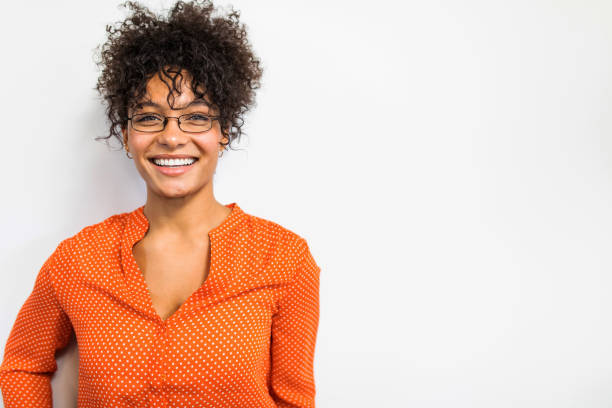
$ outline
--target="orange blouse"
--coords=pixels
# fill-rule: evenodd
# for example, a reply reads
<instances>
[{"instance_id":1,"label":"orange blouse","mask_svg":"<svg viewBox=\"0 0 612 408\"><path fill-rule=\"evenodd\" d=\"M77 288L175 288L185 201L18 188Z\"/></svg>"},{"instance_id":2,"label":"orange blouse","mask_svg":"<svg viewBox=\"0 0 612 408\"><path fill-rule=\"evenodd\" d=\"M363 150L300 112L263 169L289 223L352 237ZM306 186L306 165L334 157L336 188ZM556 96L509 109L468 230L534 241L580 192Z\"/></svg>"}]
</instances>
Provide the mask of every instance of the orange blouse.
<instances>
[{"instance_id":1,"label":"orange blouse","mask_svg":"<svg viewBox=\"0 0 612 408\"><path fill-rule=\"evenodd\" d=\"M149 225L142 206L133 211L114 215L62 241L42 266L36 278L33 290L21 308L8 338L0 371L0 386L6 408L39 408L52 406L50 379L57 369L55 351L67 345L74 331L79 354L78 408L162 407L175 408L209 407L214 408L315 407L315 391L313 363L319 316L319 268L312 257L305 239L274 222L245 213L235 202L225 205L233 210L223 222L208 233L211 244L210 272L204 283L165 321L155 311L147 285L132 253L132 246L144 237Z\"/></svg>"}]
</instances>

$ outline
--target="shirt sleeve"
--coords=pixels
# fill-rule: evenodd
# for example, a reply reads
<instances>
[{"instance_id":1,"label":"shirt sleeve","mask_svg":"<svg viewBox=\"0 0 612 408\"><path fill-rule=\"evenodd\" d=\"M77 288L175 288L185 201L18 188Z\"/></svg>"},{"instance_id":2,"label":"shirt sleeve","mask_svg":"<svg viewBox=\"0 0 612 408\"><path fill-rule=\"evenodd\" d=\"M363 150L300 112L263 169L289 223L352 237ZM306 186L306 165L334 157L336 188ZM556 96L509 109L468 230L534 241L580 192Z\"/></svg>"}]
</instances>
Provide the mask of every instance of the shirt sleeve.
<instances>
[{"instance_id":1,"label":"shirt sleeve","mask_svg":"<svg viewBox=\"0 0 612 408\"><path fill-rule=\"evenodd\" d=\"M0 366L0 387L5 408L52 408L51 377L57 368L55 352L67 345L73 332L72 324L58 302L51 277L52 270L62 265L60 255L61 243L42 266L36 278L33 290L20 309L6 343L2 364Z\"/></svg>"},{"instance_id":2,"label":"shirt sleeve","mask_svg":"<svg viewBox=\"0 0 612 408\"><path fill-rule=\"evenodd\" d=\"M315 386L313 364L319 317L319 283L320 269L315 262L310 252L306 241L302 238L300 242L301 255L294 278L279 301L279 306L272 322L270 394L279 408L315 408Z\"/></svg>"}]
</instances>

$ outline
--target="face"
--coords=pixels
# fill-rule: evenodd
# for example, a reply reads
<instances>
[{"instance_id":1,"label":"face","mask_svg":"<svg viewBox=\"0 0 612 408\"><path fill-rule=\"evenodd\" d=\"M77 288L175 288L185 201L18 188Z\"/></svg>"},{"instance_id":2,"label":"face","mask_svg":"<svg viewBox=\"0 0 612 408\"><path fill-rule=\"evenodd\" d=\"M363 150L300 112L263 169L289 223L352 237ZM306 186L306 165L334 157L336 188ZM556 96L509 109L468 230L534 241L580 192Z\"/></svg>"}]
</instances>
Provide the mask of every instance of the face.
<instances>
[{"instance_id":1,"label":"face","mask_svg":"<svg viewBox=\"0 0 612 408\"><path fill-rule=\"evenodd\" d=\"M177 119L169 118L163 130L155 132L146 132L135 130L129 122L123 132L124 139L138 171L146 183L148 193L167 198L180 198L202 193L212 195L212 180L216 167L219 153L222 149L221 142L228 142L221 131L219 121L213 120L211 129L205 132L195 133L185 132L179 128ZM172 79L155 75L147 82L146 93L139 106L129 111L128 116L141 113L150 113L176 117L186 114L204 113L212 116L219 114L201 100L197 100L189 85L190 76L183 71L183 78L178 87L181 93L173 92L173 110L167 100ZM196 159L192 164L186 162L164 163L156 163L155 159L177 156ZM151 116L144 118L150 120Z\"/></svg>"}]
</instances>

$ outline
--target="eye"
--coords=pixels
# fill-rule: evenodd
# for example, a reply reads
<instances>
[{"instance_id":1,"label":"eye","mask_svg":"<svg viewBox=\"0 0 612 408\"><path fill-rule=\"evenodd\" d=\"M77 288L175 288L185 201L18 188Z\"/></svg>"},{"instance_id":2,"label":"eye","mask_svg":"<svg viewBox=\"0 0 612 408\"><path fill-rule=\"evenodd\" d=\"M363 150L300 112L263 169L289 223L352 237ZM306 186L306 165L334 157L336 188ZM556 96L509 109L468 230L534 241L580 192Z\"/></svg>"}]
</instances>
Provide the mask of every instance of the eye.
<instances>
[{"instance_id":1,"label":"eye","mask_svg":"<svg viewBox=\"0 0 612 408\"><path fill-rule=\"evenodd\" d=\"M133 116L132 120L137 123L148 124L154 124L160 122L164 121L163 120L160 116L150 113L144 113L140 114L137 114Z\"/></svg>"},{"instance_id":2,"label":"eye","mask_svg":"<svg viewBox=\"0 0 612 408\"><path fill-rule=\"evenodd\" d=\"M183 120L194 123L205 123L210 121L210 117L205 114L201 113L192 113L184 115Z\"/></svg>"}]
</instances>

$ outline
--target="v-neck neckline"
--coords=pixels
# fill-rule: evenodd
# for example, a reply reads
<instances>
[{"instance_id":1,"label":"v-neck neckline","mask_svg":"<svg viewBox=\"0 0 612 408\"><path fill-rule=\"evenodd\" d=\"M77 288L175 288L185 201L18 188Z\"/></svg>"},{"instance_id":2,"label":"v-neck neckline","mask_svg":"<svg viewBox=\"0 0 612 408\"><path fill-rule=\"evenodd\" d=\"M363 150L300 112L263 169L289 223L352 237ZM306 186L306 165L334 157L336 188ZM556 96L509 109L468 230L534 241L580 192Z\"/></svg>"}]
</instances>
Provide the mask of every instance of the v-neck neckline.
<instances>
[{"instance_id":1,"label":"v-neck neckline","mask_svg":"<svg viewBox=\"0 0 612 408\"><path fill-rule=\"evenodd\" d=\"M243 218L245 214L235 201L224 205L232 210L220 224L208 232L210 243L210 249L209 270L206 278L202 284L193 292L188 297L176 310L165 319L162 318L154 307L152 295L143 273L136 261L132 251L133 246L144 238L149 228L149 222L144 213L144 204L131 212L122 239L122 263L129 288L135 289L135 293L128 289L140 302L141 306L154 316L157 322L163 326L171 322L201 294L211 289L219 278L216 266L218 264L217 257L216 244L226 236Z\"/></svg>"}]
</instances>

